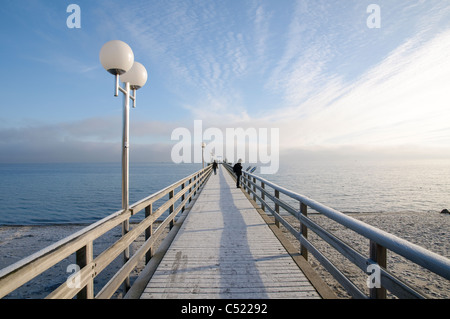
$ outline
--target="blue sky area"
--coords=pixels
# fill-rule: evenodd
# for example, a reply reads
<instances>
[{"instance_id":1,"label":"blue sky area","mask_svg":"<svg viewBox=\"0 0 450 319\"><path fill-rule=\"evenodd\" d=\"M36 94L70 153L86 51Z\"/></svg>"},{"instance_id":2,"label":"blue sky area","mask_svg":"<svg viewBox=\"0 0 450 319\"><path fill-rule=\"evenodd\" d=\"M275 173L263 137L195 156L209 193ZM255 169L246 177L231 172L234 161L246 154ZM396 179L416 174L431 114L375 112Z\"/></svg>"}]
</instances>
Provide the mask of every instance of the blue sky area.
<instances>
[{"instance_id":1,"label":"blue sky area","mask_svg":"<svg viewBox=\"0 0 450 319\"><path fill-rule=\"evenodd\" d=\"M300 156L312 153L372 155L450 157L450 5L449 1L313 0L232 0L106 1L2 0L0 7L1 66L0 141L0 162L43 162L120 161L122 98L113 97L113 77L104 70L99 61L99 50L108 40L119 39L132 46L136 60L146 66L149 76L147 85L138 92L137 108L131 110L131 159L137 161L170 161L171 133L177 127L192 129L194 120L203 120L203 128L280 128L280 153ZM72 2L81 8L81 28L68 28L66 22L71 13L65 11ZM369 4L380 6L381 28L368 28Z\"/></svg>"}]
</instances>

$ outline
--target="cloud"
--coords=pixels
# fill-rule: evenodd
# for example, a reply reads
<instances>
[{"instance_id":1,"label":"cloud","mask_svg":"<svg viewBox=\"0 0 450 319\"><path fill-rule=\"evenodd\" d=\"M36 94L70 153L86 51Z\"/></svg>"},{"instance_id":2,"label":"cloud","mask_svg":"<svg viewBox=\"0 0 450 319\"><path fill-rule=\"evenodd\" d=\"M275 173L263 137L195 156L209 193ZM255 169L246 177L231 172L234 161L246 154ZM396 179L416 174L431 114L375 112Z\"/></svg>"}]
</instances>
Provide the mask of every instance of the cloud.
<instances>
[{"instance_id":1,"label":"cloud","mask_svg":"<svg viewBox=\"0 0 450 319\"><path fill-rule=\"evenodd\" d=\"M319 92L308 101L298 106L299 116L293 118L295 112L288 109L284 115L279 114L279 118L285 117L284 121L291 133L286 142L289 146L300 145L397 145L407 144L428 145L448 145L450 138L444 136L450 127L447 120L450 116L448 107L450 78L450 62L447 57L450 49L450 31L445 31L425 43L421 37L410 39L393 51L387 58L364 74L358 81L349 84L342 81L331 81L331 87ZM305 113L309 114L305 119L300 116ZM321 109L317 110L317 104L321 105ZM308 108L315 111L308 113ZM325 97L321 96L325 92Z\"/></svg>"},{"instance_id":2,"label":"cloud","mask_svg":"<svg viewBox=\"0 0 450 319\"><path fill-rule=\"evenodd\" d=\"M391 147L397 145L413 145L443 147L450 142L448 133L449 125L445 122L450 116L447 106L450 68L448 57L450 41L450 32L438 32L435 23L443 19L449 11L436 2L424 14L423 7L405 7L397 3L390 12L387 5L383 5L384 29L370 37L364 21L367 17L364 5L357 6L361 12L356 17L350 8L339 10L325 2L316 2L313 8L300 0L294 8L285 36L281 42L269 36L270 15L262 4L254 8L253 20L256 37L258 63L262 63L270 76L263 81L265 90L281 97L278 105L257 114L248 112L243 101L243 92L236 86L229 85L226 98L218 83L236 82L242 74L228 71L222 66L220 76L214 78L213 65L215 57L205 54L196 56L204 62L202 71L191 79L201 82L205 100L193 105L185 106L194 116L221 127L220 120L230 127L279 127L281 131L281 147L285 149L291 148L364 146L369 147ZM244 54L250 54L248 38L230 38L225 42L243 50L245 65L242 69L247 77L254 76L254 61ZM271 64L267 54L268 47L276 43L283 43L276 62ZM350 76L342 65L350 66L353 61L361 63L368 58L372 60ZM403 34L394 29L406 24L412 28ZM385 43L392 48L389 52L381 45ZM342 56L352 58L343 64ZM330 20L324 25L320 18ZM264 16L269 18L262 22Z\"/></svg>"},{"instance_id":3,"label":"cloud","mask_svg":"<svg viewBox=\"0 0 450 319\"><path fill-rule=\"evenodd\" d=\"M188 113L189 117L175 121L145 121L145 115L139 119L132 118L131 132L134 152L143 158L153 150L170 154L170 133L177 127L191 127L194 119L202 119L205 127L280 128L281 148L286 149L305 149L365 146L370 147L394 147L398 145L433 145L441 148L449 143L450 129L445 119L450 118L447 106L450 68L447 56L450 49L450 35L447 31L450 6L441 1L407 3L403 2L381 1L383 23L381 30L369 30L366 25L366 3L358 1L342 3L338 1L286 1L281 4L269 1L227 2L182 0L165 2L132 1L132 5L124 6L118 2L102 1L101 6L83 7L83 31L87 30L89 17L96 17L83 39L90 37L127 39L140 61L147 65L154 89L163 91L156 102L163 106L169 99L175 115ZM97 118L92 116L80 121L69 120L51 125L40 124L0 129L0 142L6 151L0 160L7 161L13 157L27 159L27 149L38 158L48 157L62 160L90 158L106 159L116 157L120 150L122 119L118 117ZM86 50L86 59L71 54L53 53L48 50L30 59L67 71L85 73L101 67L98 61L98 49ZM82 44L82 48L91 47L92 39Z\"/></svg>"},{"instance_id":4,"label":"cloud","mask_svg":"<svg viewBox=\"0 0 450 319\"><path fill-rule=\"evenodd\" d=\"M0 155L0 162L102 162L120 162L121 156L122 120L117 117L90 118L77 121L52 124L34 123L20 127L0 129L0 148L3 150ZM131 122L130 136L131 141L130 156L134 161L170 161L171 144L170 135L173 129L180 124L174 123L144 122L140 120Z\"/></svg>"},{"instance_id":5,"label":"cloud","mask_svg":"<svg viewBox=\"0 0 450 319\"><path fill-rule=\"evenodd\" d=\"M397 4L387 11L388 4L383 4L383 29L369 36L365 24L363 8L358 6L361 11L360 31L354 28L356 17L343 13L348 25L343 25L341 13L329 14L334 10L321 1L313 8L307 6L305 2L298 2L289 26L282 53L264 86L282 99L274 110L268 110L256 118L249 118L247 122L265 122L269 126L278 126L281 130L281 146L286 149L297 148L326 147L330 148L354 146L363 147L389 147L397 145L409 145L444 148L450 141L448 118L450 114L447 106L450 68L448 58L450 34L445 27L440 30L436 27L449 14L449 8L441 3L435 2L424 11L423 5L417 7ZM323 13L323 19L331 17L325 33L318 14ZM359 64L368 59L366 65L360 64L358 73L350 73L352 63ZM385 53L385 47L393 49ZM342 57L352 58L345 62Z\"/></svg>"},{"instance_id":6,"label":"cloud","mask_svg":"<svg viewBox=\"0 0 450 319\"><path fill-rule=\"evenodd\" d=\"M258 4L257 8L253 8L254 15L253 19L254 23L254 43L256 59L258 64L264 66L264 56L265 58L268 42L270 29L269 22L271 19L272 15L266 12L266 10L262 4Z\"/></svg>"},{"instance_id":7,"label":"cloud","mask_svg":"<svg viewBox=\"0 0 450 319\"><path fill-rule=\"evenodd\" d=\"M194 110L196 116L203 111L207 113L212 109L216 112L221 112L226 109L231 113L238 110L241 106L233 102L241 97L235 85L236 81L245 77L248 73L251 55L249 51L249 40L251 36L247 31L254 27L253 20L249 19L255 12L246 10L232 10L236 8L227 3L204 1L198 1L194 7L190 1L173 1L162 4L143 2L136 6L117 8L111 5L111 13L119 9L121 13L120 22L131 38L130 43L137 43L132 47L137 47L136 55L143 56L148 59L153 71L161 74L169 91L183 101L182 106L189 110ZM258 29L263 28L262 23L258 23Z\"/></svg>"}]
</instances>

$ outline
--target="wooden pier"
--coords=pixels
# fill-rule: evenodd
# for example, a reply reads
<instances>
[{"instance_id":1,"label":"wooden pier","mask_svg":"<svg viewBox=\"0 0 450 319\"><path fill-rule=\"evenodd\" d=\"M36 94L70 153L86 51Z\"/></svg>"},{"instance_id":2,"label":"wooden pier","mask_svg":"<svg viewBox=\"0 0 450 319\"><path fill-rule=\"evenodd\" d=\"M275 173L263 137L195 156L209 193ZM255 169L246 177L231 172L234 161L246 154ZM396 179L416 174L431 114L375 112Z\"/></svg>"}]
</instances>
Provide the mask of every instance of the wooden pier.
<instances>
[{"instance_id":1,"label":"wooden pier","mask_svg":"<svg viewBox=\"0 0 450 319\"><path fill-rule=\"evenodd\" d=\"M218 170L217 175L212 175L183 224L165 256L142 294L141 299L156 298L198 298L203 299L218 298L222 299L299 298L320 298L319 294L242 191L235 186L235 182L224 168Z\"/></svg>"},{"instance_id":2,"label":"wooden pier","mask_svg":"<svg viewBox=\"0 0 450 319\"><path fill-rule=\"evenodd\" d=\"M0 298L4 298L46 271L61 271L61 264L69 261L79 269L58 285L46 298L53 299L105 299L120 296L126 299L200 298L205 299L258 299L265 298L302 299L337 298L313 269L308 260L310 254L333 276L352 298L387 298L387 291L399 298L427 298L422 293L399 278L388 269L386 254L392 252L442 277L442 280L450 280L450 260L405 240L371 226L316 201L249 172L243 170L242 189L237 189L230 164L223 163L215 176L210 165L133 204L127 209L120 210L87 227L5 268L0 270ZM343 265L333 263L308 236L309 232L315 234L361 270L363 274L375 280L376 285L358 286L340 270ZM362 236L368 244L367 251L359 251L308 217L309 211L313 211ZM121 228L122 236L105 249L97 252L96 242L111 231ZM115 262L121 254L123 263L105 283L96 282L97 275ZM281 235L280 225L299 241L294 245ZM293 216L301 223L297 229L285 219L286 214ZM131 284L131 273L143 264L143 269ZM129 228L130 218L140 215L143 219ZM130 256L132 245L138 245Z\"/></svg>"}]
</instances>

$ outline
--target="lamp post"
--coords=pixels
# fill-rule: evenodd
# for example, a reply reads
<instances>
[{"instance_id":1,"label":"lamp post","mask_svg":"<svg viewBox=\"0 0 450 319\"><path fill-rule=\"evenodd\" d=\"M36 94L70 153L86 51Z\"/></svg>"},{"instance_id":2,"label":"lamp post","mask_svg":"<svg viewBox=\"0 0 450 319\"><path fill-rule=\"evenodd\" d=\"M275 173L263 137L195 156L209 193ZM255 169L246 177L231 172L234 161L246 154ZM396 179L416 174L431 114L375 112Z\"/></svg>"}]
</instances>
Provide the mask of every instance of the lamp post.
<instances>
[{"instance_id":1,"label":"lamp post","mask_svg":"<svg viewBox=\"0 0 450 319\"><path fill-rule=\"evenodd\" d=\"M136 108L136 91L145 85L148 76L145 67L141 64L134 61L134 54L131 48L124 42L117 40L113 40L104 44L100 52L100 62L107 71L115 76L115 89L114 96L118 96L120 90L124 95L122 147L122 209L129 209L129 116L130 98L133 102L133 108ZM120 79L124 82L124 89L119 85Z\"/></svg>"},{"instance_id":2,"label":"lamp post","mask_svg":"<svg viewBox=\"0 0 450 319\"><path fill-rule=\"evenodd\" d=\"M129 120L130 98L133 102L133 108L136 108L136 91L140 88L144 86L147 81L148 75L145 67L141 64L134 61L134 54L131 48L124 42L117 40L113 40L104 44L100 51L100 62L107 71L115 76L115 87L114 96L118 96L120 90L124 95L123 121L122 140L122 207L125 211L129 209ZM126 234L129 230L129 222L127 219L122 226L122 235ZM129 247L124 252L124 263L128 261L129 257ZM125 290L129 290L129 277L125 282ZM124 84L124 89L120 85L120 79Z\"/></svg>"},{"instance_id":3,"label":"lamp post","mask_svg":"<svg viewBox=\"0 0 450 319\"><path fill-rule=\"evenodd\" d=\"M206 145L205 141L204 143L203 141L201 147L202 145L202 168L204 168L204 149Z\"/></svg>"}]
</instances>

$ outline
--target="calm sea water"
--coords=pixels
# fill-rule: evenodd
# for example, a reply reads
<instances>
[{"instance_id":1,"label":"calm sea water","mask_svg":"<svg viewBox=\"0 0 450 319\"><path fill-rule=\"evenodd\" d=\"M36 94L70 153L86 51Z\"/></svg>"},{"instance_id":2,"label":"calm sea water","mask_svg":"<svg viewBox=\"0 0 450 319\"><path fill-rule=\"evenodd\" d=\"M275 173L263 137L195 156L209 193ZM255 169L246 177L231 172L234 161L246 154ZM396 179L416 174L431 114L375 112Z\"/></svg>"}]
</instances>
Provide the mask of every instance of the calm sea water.
<instances>
[{"instance_id":1,"label":"calm sea water","mask_svg":"<svg viewBox=\"0 0 450 319\"><path fill-rule=\"evenodd\" d=\"M89 224L121 209L121 163L60 163L58 164L0 164L0 207L0 225L34 225L57 224ZM150 164L132 163L130 167L130 181L129 200L130 204L148 196L201 169L201 164L191 164L177 165L169 163L154 163Z\"/></svg>"},{"instance_id":2,"label":"calm sea water","mask_svg":"<svg viewBox=\"0 0 450 319\"><path fill-rule=\"evenodd\" d=\"M440 212L445 208L450 209L450 161L438 160L404 161L340 161L331 162L315 161L298 162L294 165L282 165L277 175L266 178L284 187L311 198L337 210L348 213L353 212L371 213L424 212Z\"/></svg>"},{"instance_id":3,"label":"calm sea water","mask_svg":"<svg viewBox=\"0 0 450 319\"><path fill-rule=\"evenodd\" d=\"M450 209L450 163L442 161L397 162L312 162L282 163L278 175L267 175L263 177L343 212L405 212L409 211L422 212L440 211L445 208ZM120 209L121 205L121 164L103 163L63 164L0 164L0 225L34 225L78 223L87 224L94 222ZM171 184L201 168L201 164L143 163L132 163L130 167L130 204L135 202Z\"/></svg>"}]
</instances>

